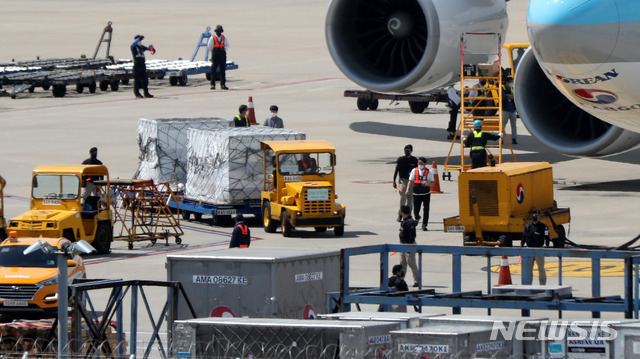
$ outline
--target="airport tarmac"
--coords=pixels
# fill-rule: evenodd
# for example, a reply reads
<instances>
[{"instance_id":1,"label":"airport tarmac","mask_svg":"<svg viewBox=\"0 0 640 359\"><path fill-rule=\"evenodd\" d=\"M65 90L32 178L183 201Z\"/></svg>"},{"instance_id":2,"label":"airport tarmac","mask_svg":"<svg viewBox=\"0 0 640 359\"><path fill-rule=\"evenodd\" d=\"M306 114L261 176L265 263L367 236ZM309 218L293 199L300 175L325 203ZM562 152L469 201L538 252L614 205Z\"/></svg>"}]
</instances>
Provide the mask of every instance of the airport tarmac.
<instances>
[{"instance_id":1,"label":"airport tarmac","mask_svg":"<svg viewBox=\"0 0 640 359\"><path fill-rule=\"evenodd\" d=\"M309 139L326 139L335 145L337 154L337 194L348 210L344 237L334 237L332 232L295 231L292 238L266 233L257 224L251 227L254 248L301 248L335 250L345 247L398 242L397 204L398 195L391 185L395 159L402 154L403 145L413 144L415 156L426 156L429 163L436 160L441 169L450 147L445 130L449 115L444 104L431 104L424 114L413 114L406 103L392 104L381 102L378 111L357 111L354 98L343 98L343 90L359 88L341 73L329 56L324 39L326 0L254 0L184 1L112 1L105 3L81 1L0 1L0 61L92 55L105 24L112 20L114 30L110 53L116 58L131 58L129 46L135 34L145 34L145 44L153 44L158 52L147 59L190 59L200 35L207 26L223 25L230 44L228 59L237 63L240 69L227 72L229 91L210 90L204 75L190 77L187 87L170 86L168 80L149 80L153 99L135 99L130 85L122 85L118 92L75 93L71 88L63 99L42 90L18 95L17 99L0 96L0 174L8 181L5 193L5 217L10 218L27 210L31 171L37 165L82 162L93 145L99 148L98 156L108 167L112 177L132 178L138 165L137 126L139 118L234 117L239 106L252 96L258 121L264 122L270 105L278 104L286 128L305 132ZM520 121L516 158L521 161L549 161L554 165L555 197L560 207L571 207L572 218L568 237L578 243L617 246L635 237L640 231L637 225L640 182L640 152L635 151L605 159L576 159L552 153L528 134ZM113 242L111 255L87 257L89 278L166 280L166 255L227 247L231 228L210 226L206 223L186 222L182 245L141 242L128 251L126 242ZM418 233L418 244L461 246L461 235L444 233L442 219L458 213L457 174L449 181L441 181L442 194L432 195L429 231ZM443 255L430 257L424 268L425 284L450 289L450 258ZM510 25L506 41L527 41L525 23L527 0L509 1ZM463 290L485 289L484 259L463 261ZM352 269L353 286L375 285L378 278L376 261L362 259ZM590 278L573 278L564 282L574 286L574 295L590 296ZM602 294L623 294L622 277L604 281ZM162 307L162 295L152 298L153 309ZM565 313L565 317L589 317L590 313ZM603 313L603 317L622 318L622 314ZM463 313L486 313L482 310L463 309ZM450 314L450 308L432 310ZM549 284L556 283L557 277L549 277ZM520 312L503 311L514 316Z\"/></svg>"}]
</instances>

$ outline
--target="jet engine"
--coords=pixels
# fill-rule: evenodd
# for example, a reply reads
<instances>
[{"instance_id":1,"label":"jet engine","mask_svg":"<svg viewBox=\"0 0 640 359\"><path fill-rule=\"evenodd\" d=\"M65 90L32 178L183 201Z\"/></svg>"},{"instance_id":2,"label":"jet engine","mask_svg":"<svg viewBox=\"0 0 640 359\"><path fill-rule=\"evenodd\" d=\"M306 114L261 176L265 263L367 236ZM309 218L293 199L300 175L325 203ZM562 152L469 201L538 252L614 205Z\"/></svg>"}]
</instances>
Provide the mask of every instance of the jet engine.
<instances>
[{"instance_id":1,"label":"jet engine","mask_svg":"<svg viewBox=\"0 0 640 359\"><path fill-rule=\"evenodd\" d=\"M328 49L336 65L348 78L364 88L377 92L388 93L409 93L422 92L459 81L460 68L461 34L470 32L499 33L503 42L508 25L505 0L332 0L329 5L325 29ZM472 52L464 57L466 64L488 63L494 60L499 45L497 39L489 51Z\"/></svg>"},{"instance_id":2,"label":"jet engine","mask_svg":"<svg viewBox=\"0 0 640 359\"><path fill-rule=\"evenodd\" d=\"M524 124L532 136L554 151L570 156L597 157L612 155L635 148L640 144L640 134L607 123L581 109L564 96L547 77L540 66L531 48L525 52L518 64L514 80L514 93L517 110Z\"/></svg>"}]
</instances>

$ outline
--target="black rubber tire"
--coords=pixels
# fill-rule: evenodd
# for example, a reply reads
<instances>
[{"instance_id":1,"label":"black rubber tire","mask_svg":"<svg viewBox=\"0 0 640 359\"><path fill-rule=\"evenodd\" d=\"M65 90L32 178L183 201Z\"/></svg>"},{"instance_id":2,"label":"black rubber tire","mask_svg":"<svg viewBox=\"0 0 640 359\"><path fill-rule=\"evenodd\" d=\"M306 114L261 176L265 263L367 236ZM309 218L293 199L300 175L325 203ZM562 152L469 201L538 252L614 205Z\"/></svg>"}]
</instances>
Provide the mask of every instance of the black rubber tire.
<instances>
[{"instance_id":1,"label":"black rubber tire","mask_svg":"<svg viewBox=\"0 0 640 359\"><path fill-rule=\"evenodd\" d=\"M369 106L370 102L370 100L366 98L357 98L357 108L362 111L366 111Z\"/></svg>"},{"instance_id":2,"label":"black rubber tire","mask_svg":"<svg viewBox=\"0 0 640 359\"><path fill-rule=\"evenodd\" d=\"M35 91L35 87L33 86L31 86L28 90L29 93L33 93Z\"/></svg>"},{"instance_id":3,"label":"black rubber tire","mask_svg":"<svg viewBox=\"0 0 640 359\"><path fill-rule=\"evenodd\" d=\"M341 226L334 227L334 234L336 237L340 237L344 235L344 225L339 225Z\"/></svg>"},{"instance_id":4,"label":"black rubber tire","mask_svg":"<svg viewBox=\"0 0 640 359\"><path fill-rule=\"evenodd\" d=\"M117 92L119 88L119 80L112 80L110 83L110 87L113 92Z\"/></svg>"},{"instance_id":5,"label":"black rubber tire","mask_svg":"<svg viewBox=\"0 0 640 359\"><path fill-rule=\"evenodd\" d=\"M189 220L190 218L191 212L183 210L181 212L181 216L183 220Z\"/></svg>"},{"instance_id":6,"label":"black rubber tire","mask_svg":"<svg viewBox=\"0 0 640 359\"><path fill-rule=\"evenodd\" d=\"M183 242L182 241L181 237L176 237L175 239L175 243L179 245Z\"/></svg>"},{"instance_id":7,"label":"black rubber tire","mask_svg":"<svg viewBox=\"0 0 640 359\"><path fill-rule=\"evenodd\" d=\"M50 89L50 85L46 84L47 85L43 85L42 88L44 91L48 91Z\"/></svg>"},{"instance_id":8,"label":"black rubber tire","mask_svg":"<svg viewBox=\"0 0 640 359\"><path fill-rule=\"evenodd\" d=\"M83 93L84 89L84 85L82 84L76 84L76 92L79 94Z\"/></svg>"},{"instance_id":9,"label":"black rubber tire","mask_svg":"<svg viewBox=\"0 0 640 359\"><path fill-rule=\"evenodd\" d=\"M202 217L202 214L200 213L193 213L194 220L197 221L201 221Z\"/></svg>"},{"instance_id":10,"label":"black rubber tire","mask_svg":"<svg viewBox=\"0 0 640 359\"><path fill-rule=\"evenodd\" d=\"M284 237L291 237L293 229L289 221L287 216L286 211L283 211L281 217L281 225L282 233Z\"/></svg>"},{"instance_id":11,"label":"black rubber tire","mask_svg":"<svg viewBox=\"0 0 640 359\"><path fill-rule=\"evenodd\" d=\"M7 238L7 234L6 229L0 229L0 242L6 239Z\"/></svg>"},{"instance_id":12,"label":"black rubber tire","mask_svg":"<svg viewBox=\"0 0 640 359\"><path fill-rule=\"evenodd\" d=\"M319 233L323 233L327 231L327 227L314 227L315 232Z\"/></svg>"},{"instance_id":13,"label":"black rubber tire","mask_svg":"<svg viewBox=\"0 0 640 359\"><path fill-rule=\"evenodd\" d=\"M104 81L100 81L99 86L100 90L103 91L107 91L109 86L109 81L103 80Z\"/></svg>"},{"instance_id":14,"label":"black rubber tire","mask_svg":"<svg viewBox=\"0 0 640 359\"><path fill-rule=\"evenodd\" d=\"M178 78L178 82L180 86L186 86L188 82L188 78L187 75L183 75Z\"/></svg>"},{"instance_id":15,"label":"black rubber tire","mask_svg":"<svg viewBox=\"0 0 640 359\"><path fill-rule=\"evenodd\" d=\"M130 81L128 78L125 78L121 80L121 83L124 85L128 85Z\"/></svg>"},{"instance_id":16,"label":"black rubber tire","mask_svg":"<svg viewBox=\"0 0 640 359\"><path fill-rule=\"evenodd\" d=\"M178 77L174 76L172 76L169 78L169 82L171 86L176 86L178 83Z\"/></svg>"},{"instance_id":17,"label":"black rubber tire","mask_svg":"<svg viewBox=\"0 0 640 359\"><path fill-rule=\"evenodd\" d=\"M266 233L275 233L278 225L277 221L273 220L271 217L271 209L270 202L267 201L263 204L262 211L263 227Z\"/></svg>"},{"instance_id":18,"label":"black rubber tire","mask_svg":"<svg viewBox=\"0 0 640 359\"><path fill-rule=\"evenodd\" d=\"M53 85L52 92L54 97L64 97L66 94L66 85Z\"/></svg>"},{"instance_id":19,"label":"black rubber tire","mask_svg":"<svg viewBox=\"0 0 640 359\"><path fill-rule=\"evenodd\" d=\"M96 250L98 254L107 254L111 252L112 232L108 222L99 222L97 228L95 237L92 243L92 245Z\"/></svg>"},{"instance_id":20,"label":"black rubber tire","mask_svg":"<svg viewBox=\"0 0 640 359\"><path fill-rule=\"evenodd\" d=\"M134 242L129 242L128 245L128 249L131 250L134 248L133 243Z\"/></svg>"},{"instance_id":21,"label":"black rubber tire","mask_svg":"<svg viewBox=\"0 0 640 359\"><path fill-rule=\"evenodd\" d=\"M424 111L428 106L428 102L408 101L409 102L409 106L412 113L423 113Z\"/></svg>"},{"instance_id":22,"label":"black rubber tire","mask_svg":"<svg viewBox=\"0 0 640 359\"><path fill-rule=\"evenodd\" d=\"M94 81L92 82L87 86L89 91L89 93L95 93L97 88L96 82Z\"/></svg>"},{"instance_id":23,"label":"black rubber tire","mask_svg":"<svg viewBox=\"0 0 640 359\"><path fill-rule=\"evenodd\" d=\"M63 237L71 241L71 242L75 242L75 236L73 230L74 229L68 228L63 230L62 237Z\"/></svg>"},{"instance_id":24,"label":"black rubber tire","mask_svg":"<svg viewBox=\"0 0 640 359\"><path fill-rule=\"evenodd\" d=\"M373 111L377 110L379 103L378 99L372 99L369 104L368 107L369 109Z\"/></svg>"},{"instance_id":25,"label":"black rubber tire","mask_svg":"<svg viewBox=\"0 0 640 359\"><path fill-rule=\"evenodd\" d=\"M503 234L498 237L498 241L500 242L500 247L513 247L513 242L511 236L508 234Z\"/></svg>"}]
</instances>

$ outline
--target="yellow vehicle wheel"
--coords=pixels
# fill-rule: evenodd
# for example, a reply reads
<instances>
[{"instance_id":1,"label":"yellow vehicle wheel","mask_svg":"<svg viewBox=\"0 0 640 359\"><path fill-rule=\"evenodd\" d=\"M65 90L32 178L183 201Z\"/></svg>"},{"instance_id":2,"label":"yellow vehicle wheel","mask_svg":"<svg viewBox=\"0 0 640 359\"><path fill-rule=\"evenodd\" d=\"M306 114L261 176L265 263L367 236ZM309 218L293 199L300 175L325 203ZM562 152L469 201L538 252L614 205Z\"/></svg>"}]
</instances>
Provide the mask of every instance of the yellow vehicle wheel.
<instances>
[{"instance_id":1,"label":"yellow vehicle wheel","mask_svg":"<svg viewBox=\"0 0 640 359\"><path fill-rule=\"evenodd\" d=\"M268 233L273 233L276 231L277 227L277 222L272 219L271 216L271 209L270 204L268 201L263 204L262 210L263 224L264 231Z\"/></svg>"}]
</instances>

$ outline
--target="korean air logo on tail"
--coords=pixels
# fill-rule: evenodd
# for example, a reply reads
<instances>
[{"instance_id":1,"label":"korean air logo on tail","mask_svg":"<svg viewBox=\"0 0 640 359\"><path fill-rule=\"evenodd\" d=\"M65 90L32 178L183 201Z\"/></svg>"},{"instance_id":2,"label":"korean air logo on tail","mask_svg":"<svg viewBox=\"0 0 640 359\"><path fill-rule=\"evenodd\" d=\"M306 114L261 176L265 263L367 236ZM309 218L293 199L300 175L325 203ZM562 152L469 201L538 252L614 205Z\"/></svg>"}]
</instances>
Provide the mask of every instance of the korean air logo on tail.
<instances>
[{"instance_id":1,"label":"korean air logo on tail","mask_svg":"<svg viewBox=\"0 0 640 359\"><path fill-rule=\"evenodd\" d=\"M518 204L522 204L524 200L525 194L524 186L520 183L516 186L516 199L518 203Z\"/></svg>"},{"instance_id":2,"label":"korean air logo on tail","mask_svg":"<svg viewBox=\"0 0 640 359\"><path fill-rule=\"evenodd\" d=\"M593 89L577 89L572 91L579 99L595 104L610 104L616 102L618 99L617 95L611 92L603 90Z\"/></svg>"}]
</instances>

